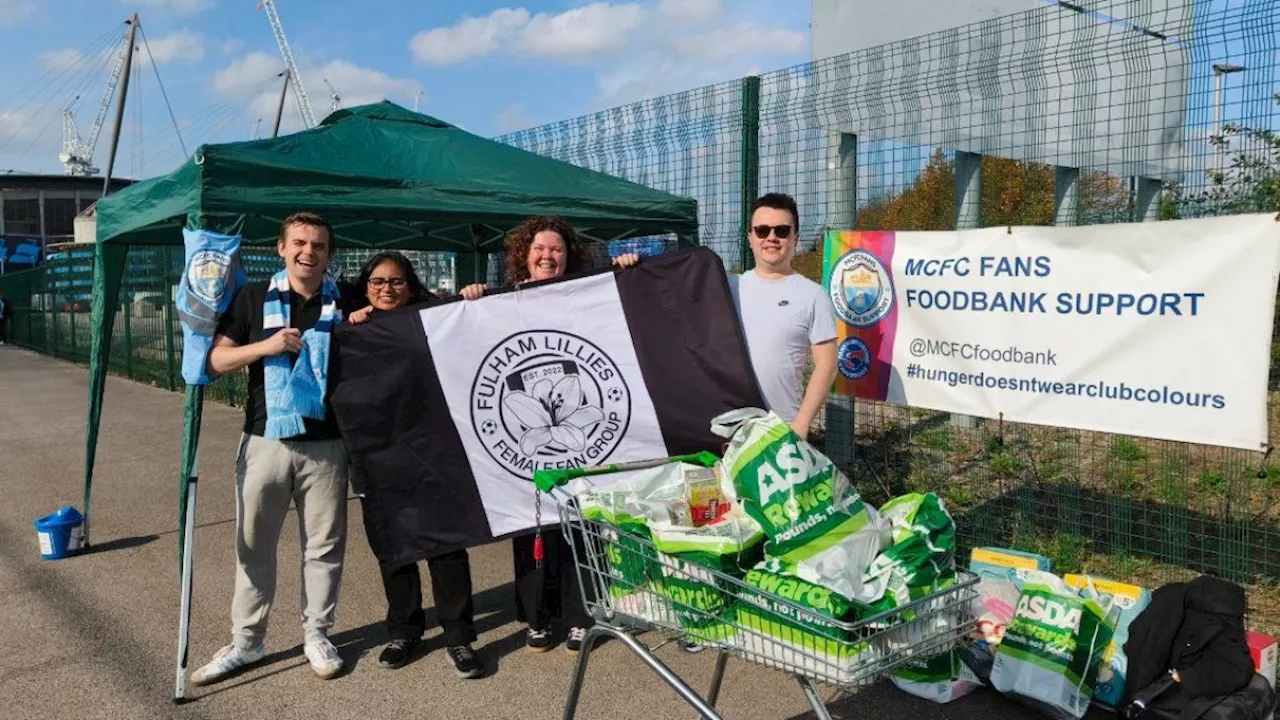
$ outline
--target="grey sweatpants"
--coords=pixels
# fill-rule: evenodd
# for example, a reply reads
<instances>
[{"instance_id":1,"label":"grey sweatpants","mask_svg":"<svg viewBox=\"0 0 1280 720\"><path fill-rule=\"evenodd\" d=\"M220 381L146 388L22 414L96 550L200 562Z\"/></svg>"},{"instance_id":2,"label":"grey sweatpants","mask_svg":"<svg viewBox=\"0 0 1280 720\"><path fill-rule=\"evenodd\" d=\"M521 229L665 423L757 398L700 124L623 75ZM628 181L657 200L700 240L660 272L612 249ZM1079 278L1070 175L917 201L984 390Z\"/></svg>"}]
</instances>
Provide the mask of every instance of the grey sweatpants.
<instances>
[{"instance_id":1,"label":"grey sweatpants","mask_svg":"<svg viewBox=\"0 0 1280 720\"><path fill-rule=\"evenodd\" d=\"M276 588L277 568L277 546L291 499L296 504L302 556L301 577L301 611L305 639L309 641L325 637L335 621L345 548L347 512L347 453L341 440L309 441L279 441L253 435L243 436L237 463L237 566L232 606L233 640L238 647L248 650L264 640Z\"/></svg>"}]
</instances>

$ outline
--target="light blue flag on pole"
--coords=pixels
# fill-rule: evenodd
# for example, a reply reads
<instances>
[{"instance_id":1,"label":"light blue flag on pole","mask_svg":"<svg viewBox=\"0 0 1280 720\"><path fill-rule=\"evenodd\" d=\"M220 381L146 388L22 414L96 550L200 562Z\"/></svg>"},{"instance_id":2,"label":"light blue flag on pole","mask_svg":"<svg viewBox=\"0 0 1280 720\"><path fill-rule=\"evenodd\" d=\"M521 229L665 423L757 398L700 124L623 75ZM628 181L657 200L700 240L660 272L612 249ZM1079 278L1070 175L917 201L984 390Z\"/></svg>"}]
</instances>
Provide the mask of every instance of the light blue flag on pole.
<instances>
[{"instance_id":1,"label":"light blue flag on pole","mask_svg":"<svg viewBox=\"0 0 1280 720\"><path fill-rule=\"evenodd\" d=\"M228 308L235 292L248 281L242 267L239 253L241 237L237 235L227 235L205 230L184 229L185 265L178 286L176 302L184 339L182 366L183 380L190 385L206 385L212 381L205 370L219 319Z\"/></svg>"}]
</instances>

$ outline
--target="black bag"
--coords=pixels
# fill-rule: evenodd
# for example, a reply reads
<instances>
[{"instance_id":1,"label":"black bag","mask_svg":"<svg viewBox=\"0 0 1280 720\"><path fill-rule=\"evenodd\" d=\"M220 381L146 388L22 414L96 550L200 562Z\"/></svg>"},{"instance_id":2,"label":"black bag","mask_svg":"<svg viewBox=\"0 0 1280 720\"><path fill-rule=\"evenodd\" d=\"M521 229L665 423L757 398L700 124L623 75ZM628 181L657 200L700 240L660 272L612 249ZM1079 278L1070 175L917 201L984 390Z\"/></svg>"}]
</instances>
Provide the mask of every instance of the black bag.
<instances>
[{"instance_id":1,"label":"black bag","mask_svg":"<svg viewBox=\"0 0 1280 720\"><path fill-rule=\"evenodd\" d=\"M1249 684L1240 690L1227 695L1209 696L1188 699L1182 691L1181 685L1168 676L1158 679L1137 693L1130 704L1122 710L1121 715L1128 720L1269 720L1276 707L1276 694L1264 676L1255 673Z\"/></svg>"}]
</instances>

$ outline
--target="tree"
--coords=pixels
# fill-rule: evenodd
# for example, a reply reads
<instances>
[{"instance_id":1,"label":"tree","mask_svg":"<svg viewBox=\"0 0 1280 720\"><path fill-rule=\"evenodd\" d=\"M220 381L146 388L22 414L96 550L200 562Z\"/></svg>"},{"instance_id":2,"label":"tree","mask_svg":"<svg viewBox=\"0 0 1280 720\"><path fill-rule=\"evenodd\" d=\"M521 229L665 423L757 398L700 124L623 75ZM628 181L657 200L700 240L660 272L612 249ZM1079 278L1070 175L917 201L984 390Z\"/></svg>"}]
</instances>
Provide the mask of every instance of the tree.
<instances>
[{"instance_id":1,"label":"tree","mask_svg":"<svg viewBox=\"0 0 1280 720\"><path fill-rule=\"evenodd\" d=\"M981 220L982 226L1019 225L1047 225L1053 222L1055 194L1053 167L1043 164L985 155L982 160ZM858 211L858 227L866 229L905 230L949 230L955 228L955 162L938 148L915 182L902 191L870 203ZM1080 223L1113 222L1128 213L1128 192L1121 178L1102 171L1085 171L1080 174L1078 185Z\"/></svg>"},{"instance_id":2,"label":"tree","mask_svg":"<svg viewBox=\"0 0 1280 720\"><path fill-rule=\"evenodd\" d=\"M1174 183L1166 185L1161 203L1161 217L1170 219L1216 215L1262 212L1280 212L1280 135L1273 130L1245 127L1233 123L1223 127L1221 134L1211 137L1210 145L1216 155L1227 158L1220 168L1212 168L1206 171L1208 186L1196 192ZM1274 95L1280 105L1280 91Z\"/></svg>"}]
</instances>

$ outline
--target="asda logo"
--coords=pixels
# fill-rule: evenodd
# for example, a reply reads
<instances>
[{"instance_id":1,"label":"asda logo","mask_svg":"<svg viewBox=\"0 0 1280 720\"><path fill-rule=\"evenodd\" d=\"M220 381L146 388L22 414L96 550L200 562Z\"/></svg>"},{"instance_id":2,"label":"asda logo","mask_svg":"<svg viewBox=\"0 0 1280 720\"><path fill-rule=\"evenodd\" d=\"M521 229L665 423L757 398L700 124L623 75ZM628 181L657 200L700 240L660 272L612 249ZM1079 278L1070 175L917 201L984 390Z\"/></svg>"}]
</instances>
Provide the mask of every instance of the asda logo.
<instances>
[{"instance_id":1,"label":"asda logo","mask_svg":"<svg viewBox=\"0 0 1280 720\"><path fill-rule=\"evenodd\" d=\"M784 441L777 446L770 463L768 459L764 459L757 469L757 485L759 489L759 503L766 506L776 496L789 496L793 488L805 482L829 462L817 454L813 448Z\"/></svg>"},{"instance_id":2,"label":"asda logo","mask_svg":"<svg viewBox=\"0 0 1280 720\"><path fill-rule=\"evenodd\" d=\"M1020 596L1015 616L1063 630L1069 630L1077 634L1082 618L1082 611L1072 603L1037 594L1024 593Z\"/></svg>"}]
</instances>

